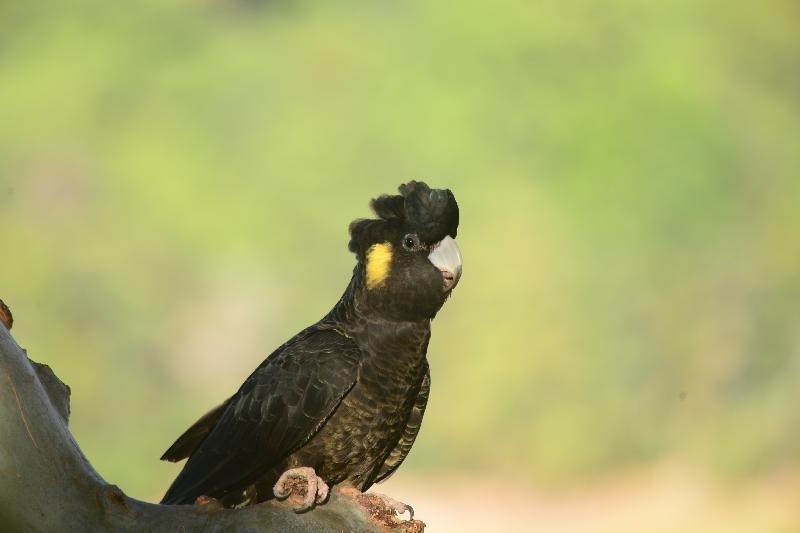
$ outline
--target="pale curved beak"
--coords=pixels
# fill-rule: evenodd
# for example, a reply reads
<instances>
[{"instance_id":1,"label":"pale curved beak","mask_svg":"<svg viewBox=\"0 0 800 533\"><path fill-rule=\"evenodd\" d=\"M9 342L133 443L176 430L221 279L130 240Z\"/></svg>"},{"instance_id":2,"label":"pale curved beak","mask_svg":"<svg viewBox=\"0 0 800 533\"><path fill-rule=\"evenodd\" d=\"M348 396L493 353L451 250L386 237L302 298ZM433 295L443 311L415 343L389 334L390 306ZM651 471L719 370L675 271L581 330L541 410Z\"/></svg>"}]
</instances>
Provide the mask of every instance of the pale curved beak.
<instances>
[{"instance_id":1,"label":"pale curved beak","mask_svg":"<svg viewBox=\"0 0 800 533\"><path fill-rule=\"evenodd\" d=\"M428 256L429 261L442 272L444 283L443 291L448 291L454 288L457 284L460 278L462 271L462 256L459 248L455 240L449 236L447 236L434 246L431 252Z\"/></svg>"}]
</instances>

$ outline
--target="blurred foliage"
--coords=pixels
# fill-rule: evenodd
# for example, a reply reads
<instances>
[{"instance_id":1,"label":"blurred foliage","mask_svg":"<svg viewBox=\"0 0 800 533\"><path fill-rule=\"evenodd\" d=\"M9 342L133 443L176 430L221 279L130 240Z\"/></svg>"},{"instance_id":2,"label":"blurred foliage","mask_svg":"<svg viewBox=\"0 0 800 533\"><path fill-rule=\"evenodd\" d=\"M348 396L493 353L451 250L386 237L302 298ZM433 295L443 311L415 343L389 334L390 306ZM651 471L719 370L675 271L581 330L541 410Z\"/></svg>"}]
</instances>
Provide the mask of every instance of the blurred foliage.
<instances>
[{"instance_id":1,"label":"blurred foliage","mask_svg":"<svg viewBox=\"0 0 800 533\"><path fill-rule=\"evenodd\" d=\"M177 468L156 460L173 439L205 410L226 398L273 348L329 310L345 286L354 260L346 248L349 220L367 215L367 200L413 177L453 189L461 206L465 276L436 322L429 353L434 385L425 425L405 468L514 472L541 483L582 483L609 472L663 460L680 460L732 478L797 466L800 455L800 238L800 8L791 0L739 5L717 0L649 2L375 2L155 0L124 4L94 1L57 3L0 1L0 291L16 316L15 336L35 359L49 363L73 389L71 427L101 475L141 497L158 498Z\"/></svg>"}]
</instances>

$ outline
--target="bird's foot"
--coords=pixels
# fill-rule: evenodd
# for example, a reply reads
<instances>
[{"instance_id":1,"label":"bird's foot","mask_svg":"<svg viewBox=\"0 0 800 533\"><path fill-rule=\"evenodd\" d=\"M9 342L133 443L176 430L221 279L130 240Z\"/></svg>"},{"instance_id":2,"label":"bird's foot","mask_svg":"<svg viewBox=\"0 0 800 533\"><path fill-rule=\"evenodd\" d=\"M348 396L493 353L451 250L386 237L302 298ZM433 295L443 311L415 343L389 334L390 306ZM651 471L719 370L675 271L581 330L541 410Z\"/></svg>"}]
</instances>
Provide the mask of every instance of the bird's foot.
<instances>
[{"instance_id":1,"label":"bird's foot","mask_svg":"<svg viewBox=\"0 0 800 533\"><path fill-rule=\"evenodd\" d=\"M316 473L314 469L309 467L300 467L287 470L281 476L273 488L273 492L276 498L280 500L286 499L291 495L301 496L302 500L294 508L295 512L300 513L309 510L316 504L322 503L327 499L329 492L329 487Z\"/></svg>"},{"instance_id":2,"label":"bird's foot","mask_svg":"<svg viewBox=\"0 0 800 533\"><path fill-rule=\"evenodd\" d=\"M373 504L375 498L386 508L401 516L406 512L408 512L410 521L414 520L414 509L409 505L399 501L387 495L379 493L367 492L369 493L362 493L361 498L371 500Z\"/></svg>"},{"instance_id":3,"label":"bird's foot","mask_svg":"<svg viewBox=\"0 0 800 533\"><path fill-rule=\"evenodd\" d=\"M414 519L414 508L385 494L377 492L362 492L347 481L337 486L340 493L357 502L368 511L373 518L380 520L386 525L390 525L398 520L404 513L408 512L409 518L406 522L419 523L424 529L424 523Z\"/></svg>"}]
</instances>

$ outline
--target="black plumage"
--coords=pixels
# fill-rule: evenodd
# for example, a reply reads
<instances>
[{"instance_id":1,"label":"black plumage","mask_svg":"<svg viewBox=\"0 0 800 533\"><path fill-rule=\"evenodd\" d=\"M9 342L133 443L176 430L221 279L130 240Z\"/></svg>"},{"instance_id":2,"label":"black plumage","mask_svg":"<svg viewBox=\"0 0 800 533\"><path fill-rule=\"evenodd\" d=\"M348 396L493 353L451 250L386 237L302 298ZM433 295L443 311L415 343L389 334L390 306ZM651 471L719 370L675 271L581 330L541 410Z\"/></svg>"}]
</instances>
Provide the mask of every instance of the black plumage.
<instances>
[{"instance_id":1,"label":"black plumage","mask_svg":"<svg viewBox=\"0 0 800 533\"><path fill-rule=\"evenodd\" d=\"M199 419L161 457L174 462L189 457L186 464L161 501L168 504L192 503L201 495L219 499L227 507L273 498L273 486L287 469L310 466L329 486L344 483L363 491L393 473L407 456L420 428L431 384L426 354L432 320L456 284L461 271L460 254L454 242L458 224L458 207L451 191L431 189L422 182L412 182L400 186L400 195L382 195L370 204L379 218L355 220L350 226L350 249L358 258L350 283L337 304L323 319L296 335L265 359L231 398Z\"/></svg>"}]
</instances>

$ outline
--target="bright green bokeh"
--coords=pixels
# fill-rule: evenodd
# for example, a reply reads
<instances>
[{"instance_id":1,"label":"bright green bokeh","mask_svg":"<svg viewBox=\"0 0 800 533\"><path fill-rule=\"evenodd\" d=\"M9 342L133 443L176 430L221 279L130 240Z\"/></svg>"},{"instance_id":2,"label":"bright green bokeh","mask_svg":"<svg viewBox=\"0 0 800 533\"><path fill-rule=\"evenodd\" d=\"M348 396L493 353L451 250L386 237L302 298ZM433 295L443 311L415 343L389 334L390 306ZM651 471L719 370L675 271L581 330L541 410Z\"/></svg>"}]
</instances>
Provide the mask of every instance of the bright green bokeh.
<instances>
[{"instance_id":1,"label":"bright green bokeh","mask_svg":"<svg viewBox=\"0 0 800 533\"><path fill-rule=\"evenodd\" d=\"M800 75L800 12L791 0L740 6L723 1L611 2L331 2L203 1L0 3L0 295L16 312L15 336L36 360L47 362L73 390L71 428L101 474L137 497L156 498L176 471L156 458L191 421L232 392L270 350L327 312L347 284L354 258L347 250L347 223L367 214L368 199L414 177L454 191L462 210L459 240L466 261L463 281L435 323L429 352L434 386L423 429L407 469L522 472L537 483L580 484L617 470L665 461L687 462L729 479L798 466L800 455Z\"/></svg>"}]
</instances>

